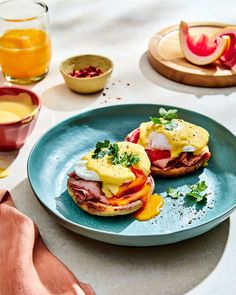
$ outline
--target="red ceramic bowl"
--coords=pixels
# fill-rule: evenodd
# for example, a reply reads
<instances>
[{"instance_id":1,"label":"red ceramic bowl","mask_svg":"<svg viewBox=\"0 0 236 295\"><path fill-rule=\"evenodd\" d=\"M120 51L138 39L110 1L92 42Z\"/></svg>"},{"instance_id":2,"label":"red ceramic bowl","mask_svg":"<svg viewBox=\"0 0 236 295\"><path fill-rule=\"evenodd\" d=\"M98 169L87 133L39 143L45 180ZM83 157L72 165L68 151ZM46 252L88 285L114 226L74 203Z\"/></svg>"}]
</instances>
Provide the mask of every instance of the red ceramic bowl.
<instances>
[{"instance_id":1,"label":"red ceramic bowl","mask_svg":"<svg viewBox=\"0 0 236 295\"><path fill-rule=\"evenodd\" d=\"M16 97L16 102L21 98L17 97L20 93L25 93L29 94L33 106L35 106L36 111L28 115L20 120L4 123L0 123L0 150L9 150L20 149L24 145L25 141L28 136L32 131L35 125L41 106L41 101L39 97L33 92L27 89L22 87L5 86L0 88L0 102L3 95L10 95Z\"/></svg>"}]
</instances>

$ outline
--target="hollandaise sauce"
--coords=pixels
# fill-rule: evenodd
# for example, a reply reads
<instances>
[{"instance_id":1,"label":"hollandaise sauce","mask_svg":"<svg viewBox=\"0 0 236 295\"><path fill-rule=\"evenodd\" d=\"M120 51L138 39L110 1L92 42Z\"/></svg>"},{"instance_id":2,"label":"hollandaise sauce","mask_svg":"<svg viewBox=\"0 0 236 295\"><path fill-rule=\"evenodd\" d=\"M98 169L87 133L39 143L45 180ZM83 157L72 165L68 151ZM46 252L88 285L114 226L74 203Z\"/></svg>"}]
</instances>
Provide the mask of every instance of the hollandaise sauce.
<instances>
[{"instance_id":1,"label":"hollandaise sauce","mask_svg":"<svg viewBox=\"0 0 236 295\"><path fill-rule=\"evenodd\" d=\"M133 215L137 220L142 221L146 221L151 219L160 214L160 210L162 207L164 203L164 201L162 197L160 195L156 194L151 194L153 195L149 195L145 201L144 206L134 213Z\"/></svg>"},{"instance_id":2,"label":"hollandaise sauce","mask_svg":"<svg viewBox=\"0 0 236 295\"><path fill-rule=\"evenodd\" d=\"M101 158L96 159L92 158L93 152L92 152L82 158L87 161L86 165L88 170L91 170L97 173L99 177L102 182L102 190L108 198L118 193L120 186L128 182L132 182L136 178L130 167L125 167L119 164L116 165L112 164L107 155ZM144 149L141 145L136 144L127 142L118 142L119 149L120 153L126 152L129 153L134 153L138 155L140 160L135 166L134 168L139 169L147 176L150 172L150 162Z\"/></svg>"},{"instance_id":3,"label":"hollandaise sauce","mask_svg":"<svg viewBox=\"0 0 236 295\"><path fill-rule=\"evenodd\" d=\"M21 94L15 96L13 95L4 95L0 97L0 124L12 122L21 120L25 118L29 115L33 115L37 112L37 108L32 103L30 95L27 93L19 93Z\"/></svg>"},{"instance_id":4,"label":"hollandaise sauce","mask_svg":"<svg viewBox=\"0 0 236 295\"><path fill-rule=\"evenodd\" d=\"M150 133L155 132L158 134L163 134L168 143L170 147L171 157L178 157L181 152L183 152L185 147L191 147L194 151L194 155L197 155L201 153L203 149L207 146L209 139L209 133L203 128L199 126L192 124L180 119L176 119L177 127L172 130L166 129L165 125L161 124L155 124L152 122L145 122L140 125L140 135L138 143L147 148L150 143Z\"/></svg>"}]
</instances>

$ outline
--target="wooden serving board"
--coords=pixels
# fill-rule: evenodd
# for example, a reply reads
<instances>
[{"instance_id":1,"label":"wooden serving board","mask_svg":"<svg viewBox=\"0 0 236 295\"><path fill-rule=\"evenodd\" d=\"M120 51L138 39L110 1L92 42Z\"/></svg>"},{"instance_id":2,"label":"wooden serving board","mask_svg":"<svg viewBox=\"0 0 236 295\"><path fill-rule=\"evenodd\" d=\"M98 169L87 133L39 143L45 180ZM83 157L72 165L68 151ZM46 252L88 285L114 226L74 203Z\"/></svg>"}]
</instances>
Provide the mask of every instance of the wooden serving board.
<instances>
[{"instance_id":1,"label":"wooden serving board","mask_svg":"<svg viewBox=\"0 0 236 295\"><path fill-rule=\"evenodd\" d=\"M179 25L175 25L164 29L154 35L149 42L148 55L149 61L153 68L162 75L170 79L185 84L206 87L221 87L236 86L236 74L229 70L224 69L214 63L206 66L200 66L194 65L187 61L184 56L180 47L179 40ZM198 36L203 33L209 36L213 36L223 28L230 25L227 24L217 23L189 23L190 29L189 31L192 36Z\"/></svg>"}]
</instances>

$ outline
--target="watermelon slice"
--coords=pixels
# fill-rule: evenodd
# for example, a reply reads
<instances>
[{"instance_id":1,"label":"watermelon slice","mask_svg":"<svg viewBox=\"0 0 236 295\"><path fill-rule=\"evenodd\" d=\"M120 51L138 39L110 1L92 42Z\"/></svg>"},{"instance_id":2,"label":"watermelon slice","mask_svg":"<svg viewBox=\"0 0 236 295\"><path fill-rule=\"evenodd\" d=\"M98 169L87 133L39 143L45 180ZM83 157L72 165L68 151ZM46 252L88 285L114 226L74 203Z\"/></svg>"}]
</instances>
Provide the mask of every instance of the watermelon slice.
<instances>
[{"instance_id":1,"label":"watermelon slice","mask_svg":"<svg viewBox=\"0 0 236 295\"><path fill-rule=\"evenodd\" d=\"M229 46L224 53L219 59L218 61L221 66L227 69L232 70L235 72L236 70L236 27L225 27L221 32L217 34L217 38L219 35L220 37L225 36L231 37L230 38L230 44Z\"/></svg>"},{"instance_id":2,"label":"watermelon slice","mask_svg":"<svg viewBox=\"0 0 236 295\"><path fill-rule=\"evenodd\" d=\"M206 65L211 63L215 61L221 57L226 51L230 45L230 38L227 34L223 34L215 38L211 39L203 33L198 40L197 40L189 34L189 27L185 22L181 21L179 31L179 37L181 48L186 59L190 62L196 65Z\"/></svg>"}]
</instances>

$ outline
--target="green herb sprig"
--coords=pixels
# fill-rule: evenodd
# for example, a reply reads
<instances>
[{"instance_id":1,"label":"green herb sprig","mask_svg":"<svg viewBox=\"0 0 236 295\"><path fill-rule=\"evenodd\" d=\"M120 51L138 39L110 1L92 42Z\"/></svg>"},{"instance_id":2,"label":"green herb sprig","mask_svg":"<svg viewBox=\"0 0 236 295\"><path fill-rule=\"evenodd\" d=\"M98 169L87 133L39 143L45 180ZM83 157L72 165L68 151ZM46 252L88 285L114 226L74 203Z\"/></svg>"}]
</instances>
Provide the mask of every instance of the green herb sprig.
<instances>
[{"instance_id":1,"label":"green herb sprig","mask_svg":"<svg viewBox=\"0 0 236 295\"><path fill-rule=\"evenodd\" d=\"M169 187L167 191L167 193L171 198L176 199L180 197L181 195L192 198L198 203L206 199L209 194L210 193L204 193L205 191L208 187L205 181L201 181L193 185L189 185L188 188L189 188L187 192L185 193L180 192L178 189L176 189Z\"/></svg>"},{"instance_id":2,"label":"green herb sprig","mask_svg":"<svg viewBox=\"0 0 236 295\"><path fill-rule=\"evenodd\" d=\"M189 186L190 191L186 194L187 197L191 197L195 199L197 201L195 202L200 202L207 198L207 195L208 197L209 193L203 193L208 187L204 180L200 182L195 184L191 186Z\"/></svg>"},{"instance_id":3,"label":"green herb sprig","mask_svg":"<svg viewBox=\"0 0 236 295\"><path fill-rule=\"evenodd\" d=\"M170 187L167 189L167 193L171 198L176 199L178 199L180 197L181 193L181 192L176 189Z\"/></svg>"},{"instance_id":4,"label":"green herb sprig","mask_svg":"<svg viewBox=\"0 0 236 295\"><path fill-rule=\"evenodd\" d=\"M101 158L102 158L108 153L108 149L110 145L110 141L108 140L104 140L104 142L98 142L96 143L96 147L92 156L92 158L96 159Z\"/></svg>"},{"instance_id":5,"label":"green herb sprig","mask_svg":"<svg viewBox=\"0 0 236 295\"><path fill-rule=\"evenodd\" d=\"M109 140L105 140L104 142L97 142L96 147L92 155L92 158L95 159L102 158L107 155L109 156L109 160L115 165L119 164L125 167L129 167L134 165L138 163L140 159L138 155L137 154L124 152L125 153L119 153L119 147L117 143L111 144Z\"/></svg>"},{"instance_id":6,"label":"green herb sprig","mask_svg":"<svg viewBox=\"0 0 236 295\"><path fill-rule=\"evenodd\" d=\"M171 131L175 129L178 125L176 121L174 120L178 118L177 115L177 110L175 109L171 109L167 110L163 108L160 108L159 111L159 117L150 117L150 120L155 124L159 124L164 125L166 129Z\"/></svg>"}]
</instances>

